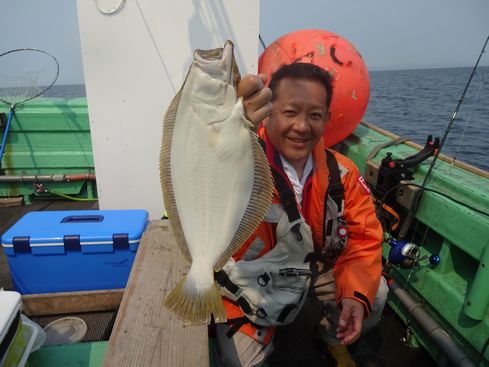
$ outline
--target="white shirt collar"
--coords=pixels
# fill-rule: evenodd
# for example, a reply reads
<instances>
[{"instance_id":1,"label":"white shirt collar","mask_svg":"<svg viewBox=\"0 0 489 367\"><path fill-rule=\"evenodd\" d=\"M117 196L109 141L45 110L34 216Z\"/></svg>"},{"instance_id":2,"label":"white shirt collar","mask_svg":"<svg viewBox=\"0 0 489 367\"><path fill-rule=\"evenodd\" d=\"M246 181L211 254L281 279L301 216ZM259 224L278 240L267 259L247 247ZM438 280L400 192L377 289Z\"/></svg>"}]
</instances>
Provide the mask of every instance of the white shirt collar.
<instances>
[{"instance_id":1,"label":"white shirt collar","mask_svg":"<svg viewBox=\"0 0 489 367\"><path fill-rule=\"evenodd\" d=\"M290 163L281 155L280 156L284 170L288 177L293 187L296 197L298 204L301 205L302 203L302 197L304 185L309 175L313 169L313 163L312 154L309 154L304 169L302 177L299 181L299 179L296 171Z\"/></svg>"}]
</instances>

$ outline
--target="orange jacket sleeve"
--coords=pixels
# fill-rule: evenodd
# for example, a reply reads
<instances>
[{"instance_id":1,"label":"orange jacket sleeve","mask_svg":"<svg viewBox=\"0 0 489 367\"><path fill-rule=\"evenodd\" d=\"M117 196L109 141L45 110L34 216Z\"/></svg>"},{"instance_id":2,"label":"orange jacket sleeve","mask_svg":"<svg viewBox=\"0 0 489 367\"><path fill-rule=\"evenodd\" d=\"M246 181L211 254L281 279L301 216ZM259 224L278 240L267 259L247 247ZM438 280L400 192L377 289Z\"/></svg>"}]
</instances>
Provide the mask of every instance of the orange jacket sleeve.
<instances>
[{"instance_id":1,"label":"orange jacket sleeve","mask_svg":"<svg viewBox=\"0 0 489 367\"><path fill-rule=\"evenodd\" d=\"M336 298L338 305L343 298L353 298L361 302L365 307L367 316L370 312L379 286L382 264L382 247L383 233L380 223L377 218L370 193L353 162L342 156L336 155L339 163L349 171L341 178L345 191L345 205L344 218L347 222L349 235L346 247L337 259L334 267L337 288Z\"/></svg>"}]
</instances>

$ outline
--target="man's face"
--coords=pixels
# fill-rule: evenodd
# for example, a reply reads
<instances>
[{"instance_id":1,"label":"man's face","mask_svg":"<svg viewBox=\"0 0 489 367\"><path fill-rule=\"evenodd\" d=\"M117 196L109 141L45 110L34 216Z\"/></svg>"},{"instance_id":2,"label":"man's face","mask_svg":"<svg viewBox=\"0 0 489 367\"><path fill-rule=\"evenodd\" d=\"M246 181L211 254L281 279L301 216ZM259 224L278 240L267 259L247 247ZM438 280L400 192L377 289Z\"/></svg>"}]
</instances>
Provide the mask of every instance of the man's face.
<instances>
[{"instance_id":1,"label":"man's face","mask_svg":"<svg viewBox=\"0 0 489 367\"><path fill-rule=\"evenodd\" d=\"M279 82L273 97L273 109L268 121L265 125L268 136L277 151L296 169L302 170L309 154L322 136L329 114L326 108L326 89L320 82L303 79L285 78Z\"/></svg>"}]
</instances>

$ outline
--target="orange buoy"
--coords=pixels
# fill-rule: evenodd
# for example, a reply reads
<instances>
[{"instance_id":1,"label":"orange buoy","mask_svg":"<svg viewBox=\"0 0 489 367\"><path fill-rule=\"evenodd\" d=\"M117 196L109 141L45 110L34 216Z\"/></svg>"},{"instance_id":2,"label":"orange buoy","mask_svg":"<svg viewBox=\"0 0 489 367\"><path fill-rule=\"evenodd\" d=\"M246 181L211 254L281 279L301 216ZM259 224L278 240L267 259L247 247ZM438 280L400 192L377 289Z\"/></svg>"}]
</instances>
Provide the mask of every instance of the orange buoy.
<instances>
[{"instance_id":1,"label":"orange buoy","mask_svg":"<svg viewBox=\"0 0 489 367\"><path fill-rule=\"evenodd\" d=\"M269 78L282 65L297 62L305 62L312 63L327 70L333 76L333 96L330 109L331 118L326 126L323 138L326 146L329 147L339 142L351 134L360 122L366 110L369 98L370 87L368 71L361 55L350 42L335 33L323 30L302 30L286 34L268 46L260 57L258 68L259 73L267 74Z\"/></svg>"}]
</instances>

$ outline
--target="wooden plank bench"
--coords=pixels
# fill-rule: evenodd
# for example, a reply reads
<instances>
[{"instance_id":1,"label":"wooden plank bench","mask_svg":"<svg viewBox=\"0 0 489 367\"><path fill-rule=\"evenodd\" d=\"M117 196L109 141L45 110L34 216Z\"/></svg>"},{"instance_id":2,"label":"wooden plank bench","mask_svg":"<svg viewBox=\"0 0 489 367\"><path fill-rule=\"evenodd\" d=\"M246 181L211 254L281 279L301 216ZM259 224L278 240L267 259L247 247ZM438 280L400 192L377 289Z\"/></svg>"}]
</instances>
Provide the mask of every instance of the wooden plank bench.
<instances>
[{"instance_id":1,"label":"wooden plank bench","mask_svg":"<svg viewBox=\"0 0 489 367\"><path fill-rule=\"evenodd\" d=\"M115 311L119 306L123 296L124 289L115 289L111 290L83 291L22 295L22 310L24 314L30 317L79 313L106 311Z\"/></svg>"},{"instance_id":2,"label":"wooden plank bench","mask_svg":"<svg viewBox=\"0 0 489 367\"><path fill-rule=\"evenodd\" d=\"M143 366L147 367L154 366L209 366L209 361L207 326L186 326L164 307L163 303L166 296L188 271L189 265L180 253L177 247L168 221L153 221L142 238L122 300L112 333L109 342L104 363L104 367Z\"/></svg>"}]
</instances>

